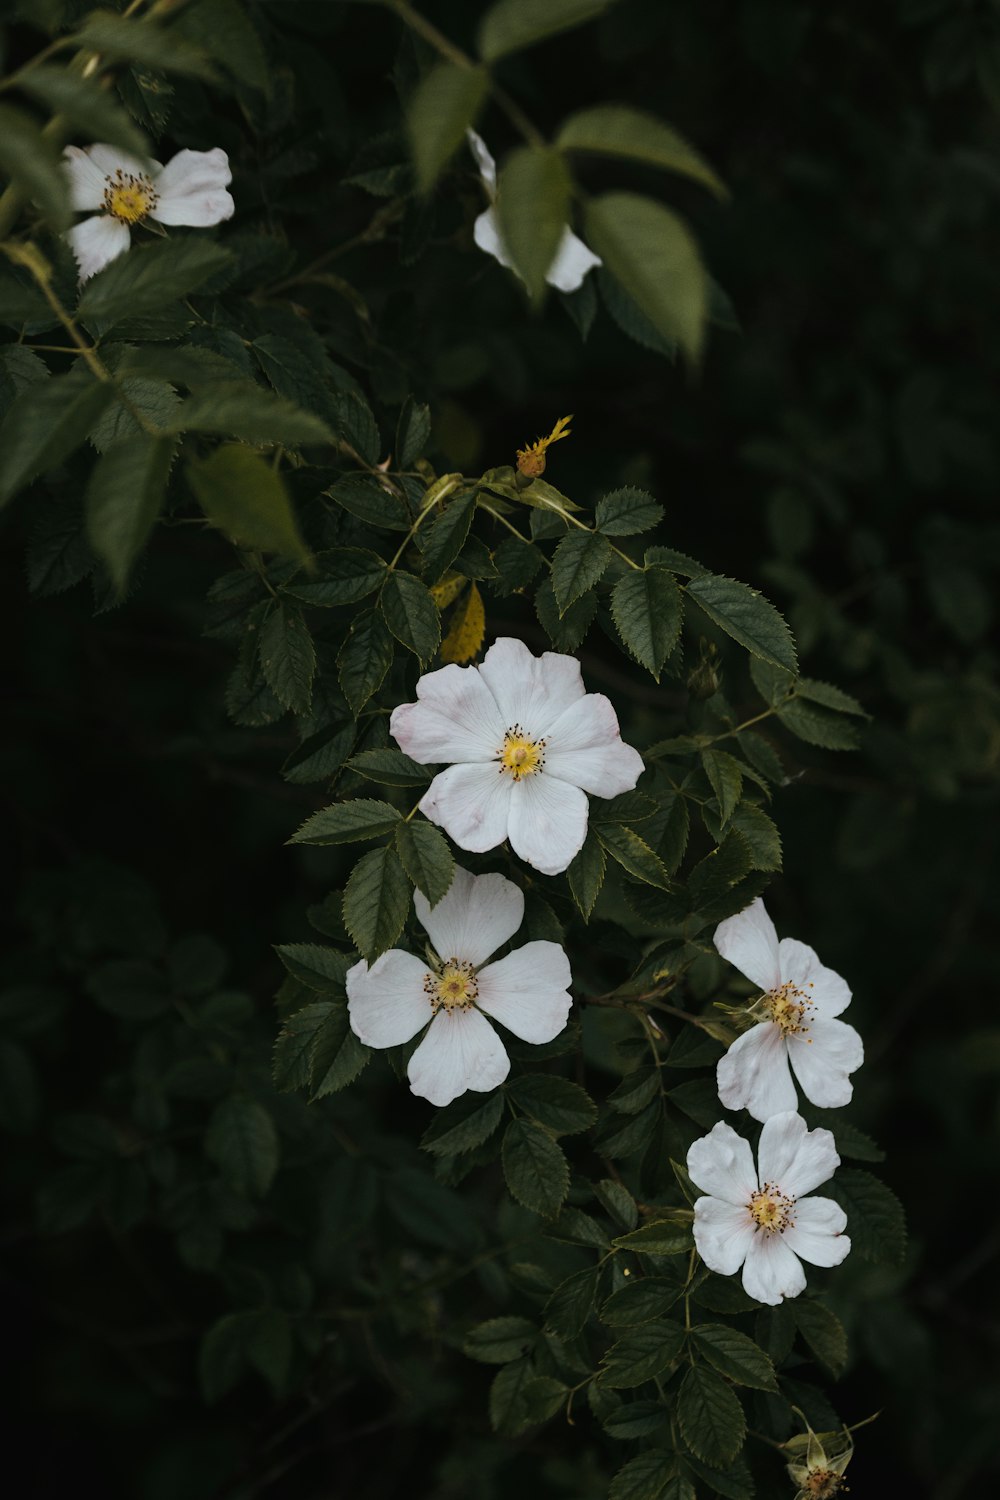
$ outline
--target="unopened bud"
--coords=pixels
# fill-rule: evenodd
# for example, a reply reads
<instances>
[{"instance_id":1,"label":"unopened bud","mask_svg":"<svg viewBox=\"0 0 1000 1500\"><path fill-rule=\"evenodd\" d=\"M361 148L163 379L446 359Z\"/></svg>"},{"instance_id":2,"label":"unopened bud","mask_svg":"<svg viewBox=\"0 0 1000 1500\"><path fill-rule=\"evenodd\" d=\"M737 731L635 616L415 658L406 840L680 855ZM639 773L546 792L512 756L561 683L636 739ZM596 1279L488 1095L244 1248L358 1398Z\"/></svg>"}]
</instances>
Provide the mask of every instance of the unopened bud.
<instances>
[{"instance_id":1,"label":"unopened bud","mask_svg":"<svg viewBox=\"0 0 1000 1500\"><path fill-rule=\"evenodd\" d=\"M722 680L721 665L718 661L718 650L714 643L702 639L700 658L688 676L687 687L693 697L704 700L710 698L719 690Z\"/></svg>"}]
</instances>

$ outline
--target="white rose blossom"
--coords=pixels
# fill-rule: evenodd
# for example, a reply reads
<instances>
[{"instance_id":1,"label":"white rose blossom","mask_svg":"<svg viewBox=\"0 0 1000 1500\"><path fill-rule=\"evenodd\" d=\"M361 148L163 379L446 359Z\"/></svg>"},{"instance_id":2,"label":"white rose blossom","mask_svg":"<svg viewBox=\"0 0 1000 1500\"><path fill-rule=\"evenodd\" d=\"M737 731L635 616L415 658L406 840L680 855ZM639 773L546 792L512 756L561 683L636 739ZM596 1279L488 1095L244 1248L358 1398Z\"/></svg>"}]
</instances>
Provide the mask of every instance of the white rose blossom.
<instances>
[{"instance_id":1,"label":"white rose blossom","mask_svg":"<svg viewBox=\"0 0 1000 1500\"><path fill-rule=\"evenodd\" d=\"M780 939L760 897L742 912L720 923L713 938L718 952L761 989L762 995L749 1012L758 1022L736 1040L717 1064L717 1081L720 1100L729 1109L746 1108L759 1122L797 1107L797 1095L788 1064L807 1098L822 1109L847 1105L854 1091L849 1076L864 1060L863 1040L854 1028L837 1018L851 1001L851 991L842 977L822 964L812 947L791 938Z\"/></svg>"},{"instance_id":2,"label":"white rose blossom","mask_svg":"<svg viewBox=\"0 0 1000 1500\"><path fill-rule=\"evenodd\" d=\"M759 1140L757 1169L749 1143L723 1121L691 1145L686 1162L691 1179L706 1195L695 1200L694 1240L705 1266L721 1275L732 1275L743 1267L742 1283L747 1295L770 1306L800 1294L807 1284L801 1261L824 1267L836 1266L849 1254L851 1241L843 1232L848 1221L841 1207L829 1198L805 1196L832 1175L840 1161L831 1131L821 1129L808 1130L800 1115L792 1111L772 1115L764 1125Z\"/></svg>"},{"instance_id":3,"label":"white rose blossom","mask_svg":"<svg viewBox=\"0 0 1000 1500\"><path fill-rule=\"evenodd\" d=\"M481 137L470 128L467 137L491 205L476 218L473 233L475 243L482 250L519 275L502 241L495 209L497 182L496 163ZM567 226L564 230L554 258L546 274L546 281L558 290L568 293L578 290L591 269L603 263Z\"/></svg>"},{"instance_id":4,"label":"white rose blossom","mask_svg":"<svg viewBox=\"0 0 1000 1500\"><path fill-rule=\"evenodd\" d=\"M232 217L235 202L227 190L232 178L227 153L219 147L207 151L181 150L166 165L154 160L144 161L110 145L97 143L86 148L66 147L63 160L70 185L71 206L76 210L104 209L104 213L85 219L66 233L77 262L81 281L87 280L129 249L131 228L149 219L168 226L210 227Z\"/></svg>"},{"instance_id":5,"label":"white rose blossom","mask_svg":"<svg viewBox=\"0 0 1000 1500\"><path fill-rule=\"evenodd\" d=\"M617 716L606 696L585 693L579 662L572 656L548 652L536 658L520 640L502 637L488 650L480 667L450 664L418 679L416 702L395 707L389 729L404 752L419 763L451 763L432 781L419 806L429 820L443 827L460 848L482 853L508 840L517 856L548 876L565 870L584 844L588 823L588 794L608 799L633 788L644 768L639 752L621 740Z\"/></svg>"},{"instance_id":6,"label":"white rose blossom","mask_svg":"<svg viewBox=\"0 0 1000 1500\"><path fill-rule=\"evenodd\" d=\"M553 1040L565 1027L571 1005L569 960L561 945L545 940L530 941L493 964L486 961L519 930L525 913L523 892L499 873L476 876L458 866L448 893L432 908L419 890L413 895L417 916L429 936L437 960L434 964L397 948L382 954L371 966L361 960L346 975L350 1024L356 1035L370 1047L385 1048L402 1045L427 1028L406 1069L413 1093L443 1107L468 1090L487 1092L504 1082L511 1065L502 1040L487 1018L492 1017L522 1040L536 1045Z\"/></svg>"}]
</instances>

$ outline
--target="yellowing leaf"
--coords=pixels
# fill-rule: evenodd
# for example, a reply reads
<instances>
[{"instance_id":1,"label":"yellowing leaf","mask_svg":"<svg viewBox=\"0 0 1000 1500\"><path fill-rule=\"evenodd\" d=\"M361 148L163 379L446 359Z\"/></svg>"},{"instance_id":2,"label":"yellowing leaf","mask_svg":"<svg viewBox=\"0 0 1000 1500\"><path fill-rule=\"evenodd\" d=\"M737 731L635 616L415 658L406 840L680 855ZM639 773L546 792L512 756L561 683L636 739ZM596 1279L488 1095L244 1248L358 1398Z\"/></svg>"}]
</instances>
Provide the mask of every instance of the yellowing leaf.
<instances>
[{"instance_id":1,"label":"yellowing leaf","mask_svg":"<svg viewBox=\"0 0 1000 1500\"><path fill-rule=\"evenodd\" d=\"M449 630L441 646L440 654L443 662L463 664L472 659L480 651L485 633L485 612L482 598L476 585L472 582L467 595L457 608Z\"/></svg>"},{"instance_id":2,"label":"yellowing leaf","mask_svg":"<svg viewBox=\"0 0 1000 1500\"><path fill-rule=\"evenodd\" d=\"M454 601L466 582L465 576L457 573L451 573L430 589L431 596L439 611L443 611L446 607Z\"/></svg>"}]
</instances>

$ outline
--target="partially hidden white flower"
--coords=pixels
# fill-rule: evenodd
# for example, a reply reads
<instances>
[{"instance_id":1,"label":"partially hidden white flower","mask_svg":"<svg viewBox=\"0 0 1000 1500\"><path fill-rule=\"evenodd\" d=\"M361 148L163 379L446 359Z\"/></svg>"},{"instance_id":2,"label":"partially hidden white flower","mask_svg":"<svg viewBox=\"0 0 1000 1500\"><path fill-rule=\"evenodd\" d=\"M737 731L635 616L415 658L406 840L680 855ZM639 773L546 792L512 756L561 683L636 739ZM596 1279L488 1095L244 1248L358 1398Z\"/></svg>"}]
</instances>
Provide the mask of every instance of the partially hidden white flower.
<instances>
[{"instance_id":1,"label":"partially hidden white flower","mask_svg":"<svg viewBox=\"0 0 1000 1500\"><path fill-rule=\"evenodd\" d=\"M481 137L469 128L467 137L491 205L476 218L473 235L477 246L500 262L503 266L519 274L502 241L495 209L497 186L496 163ZM603 263L567 226L564 231L555 256L546 274L546 281L557 289L567 293L578 290L591 269Z\"/></svg>"},{"instance_id":2,"label":"partially hidden white flower","mask_svg":"<svg viewBox=\"0 0 1000 1500\"><path fill-rule=\"evenodd\" d=\"M848 1104L854 1091L849 1075L864 1062L863 1040L852 1026L835 1018L850 1004L851 991L842 977L822 964L812 947L791 938L780 939L760 897L742 912L721 922L713 938L718 952L761 989L762 995L749 1012L760 1019L733 1043L716 1067L720 1101L729 1109L746 1108L759 1122L797 1107L797 1095L788 1064L807 1098L822 1109Z\"/></svg>"},{"instance_id":3,"label":"partially hidden white flower","mask_svg":"<svg viewBox=\"0 0 1000 1500\"><path fill-rule=\"evenodd\" d=\"M808 1130L800 1115L792 1111L775 1114L764 1124L759 1140L757 1169L749 1143L723 1121L691 1145L686 1162L691 1179L706 1195L695 1200L694 1240L705 1266L719 1274L732 1275L743 1267L742 1283L747 1295L770 1306L800 1294L807 1284L801 1261L824 1267L836 1266L847 1256L852 1242L843 1232L848 1221L841 1207L829 1198L805 1196L832 1175L840 1161L831 1131L821 1129Z\"/></svg>"},{"instance_id":4,"label":"partially hidden white flower","mask_svg":"<svg viewBox=\"0 0 1000 1500\"><path fill-rule=\"evenodd\" d=\"M397 948L382 954L371 966L361 960L346 975L350 1024L356 1035L370 1047L387 1048L407 1043L426 1026L426 1033L409 1060L407 1074L413 1093L443 1107L468 1090L487 1092L505 1080L511 1066L503 1042L487 1017L492 1017L522 1040L536 1045L553 1040L565 1027L571 1005L569 960L561 945L543 939L529 942L493 964L486 960L518 931L524 916L524 896L520 889L500 874L475 875L457 866L450 890L432 909L420 890L413 897L418 918L428 934L437 960L434 964Z\"/></svg>"},{"instance_id":5,"label":"partially hidden white flower","mask_svg":"<svg viewBox=\"0 0 1000 1500\"><path fill-rule=\"evenodd\" d=\"M520 640L502 637L488 650L480 667L450 664L418 679L417 702L395 707L389 729L405 753L420 763L448 762L450 767L436 776L419 804L428 819L444 828L460 848L483 853L508 839L517 856L548 876L565 870L585 842L589 813L588 794L608 799L633 788L644 768L639 753L621 740L617 716L606 696L586 693L576 658L550 651L536 658Z\"/></svg>"},{"instance_id":6,"label":"partially hidden white flower","mask_svg":"<svg viewBox=\"0 0 1000 1500\"><path fill-rule=\"evenodd\" d=\"M210 227L232 217L235 202L227 190L232 178L227 153L219 147L208 151L180 150L166 166L155 160L144 161L110 145L97 143L86 148L66 147L63 160L70 185L71 206L76 210L104 209L103 213L87 218L66 233L77 262L81 281L87 280L130 248L130 228L149 218L167 226Z\"/></svg>"}]
</instances>

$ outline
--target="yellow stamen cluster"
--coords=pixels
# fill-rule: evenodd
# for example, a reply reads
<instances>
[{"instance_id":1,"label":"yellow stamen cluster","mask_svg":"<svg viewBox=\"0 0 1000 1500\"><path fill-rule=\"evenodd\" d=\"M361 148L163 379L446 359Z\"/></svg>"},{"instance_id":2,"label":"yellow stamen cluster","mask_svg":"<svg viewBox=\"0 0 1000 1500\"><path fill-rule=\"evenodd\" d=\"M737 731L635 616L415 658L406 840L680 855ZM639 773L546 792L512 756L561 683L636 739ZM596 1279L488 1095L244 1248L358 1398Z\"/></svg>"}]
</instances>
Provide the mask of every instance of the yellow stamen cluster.
<instances>
[{"instance_id":1,"label":"yellow stamen cluster","mask_svg":"<svg viewBox=\"0 0 1000 1500\"><path fill-rule=\"evenodd\" d=\"M545 762L546 739L534 740L527 736L519 724L515 724L506 730L503 745L497 752L499 774L509 773L515 782L541 771Z\"/></svg>"},{"instance_id":2,"label":"yellow stamen cluster","mask_svg":"<svg viewBox=\"0 0 1000 1500\"><path fill-rule=\"evenodd\" d=\"M428 972L423 981L424 990L430 1000L434 1015L443 1008L449 1012L456 1009L470 1009L478 995L478 986L473 965L451 956L438 973Z\"/></svg>"},{"instance_id":3,"label":"yellow stamen cluster","mask_svg":"<svg viewBox=\"0 0 1000 1500\"><path fill-rule=\"evenodd\" d=\"M794 1225L793 1211L795 1199L782 1194L775 1184L765 1183L758 1192L752 1195L747 1206L751 1217L755 1225L755 1232L763 1230L765 1234L784 1233L785 1229Z\"/></svg>"},{"instance_id":4,"label":"yellow stamen cluster","mask_svg":"<svg viewBox=\"0 0 1000 1500\"><path fill-rule=\"evenodd\" d=\"M119 167L113 176L107 176L103 200L103 208L120 222L131 225L141 222L158 203L158 195L149 176L126 173Z\"/></svg>"},{"instance_id":5,"label":"yellow stamen cluster","mask_svg":"<svg viewBox=\"0 0 1000 1500\"><path fill-rule=\"evenodd\" d=\"M517 471L531 480L544 473L546 465L546 450L553 444L571 435L569 424L572 419L572 415L558 419L550 435L538 439L535 443L517 451Z\"/></svg>"},{"instance_id":6,"label":"yellow stamen cluster","mask_svg":"<svg viewBox=\"0 0 1000 1500\"><path fill-rule=\"evenodd\" d=\"M763 998L763 1007L769 1017L779 1028L783 1036L794 1035L807 1035L809 1028L805 1023L814 1007L814 1003L806 991L800 990L790 981L776 989L766 993Z\"/></svg>"}]
</instances>

